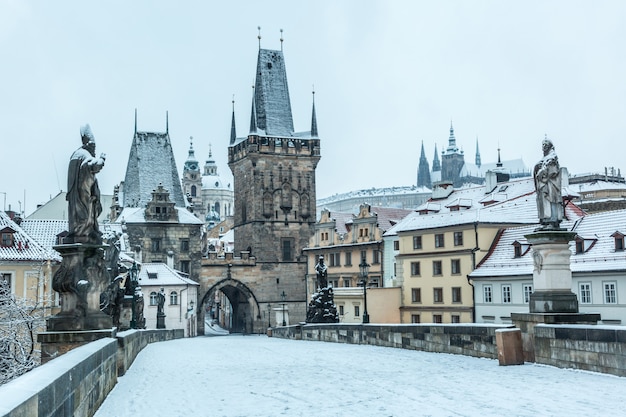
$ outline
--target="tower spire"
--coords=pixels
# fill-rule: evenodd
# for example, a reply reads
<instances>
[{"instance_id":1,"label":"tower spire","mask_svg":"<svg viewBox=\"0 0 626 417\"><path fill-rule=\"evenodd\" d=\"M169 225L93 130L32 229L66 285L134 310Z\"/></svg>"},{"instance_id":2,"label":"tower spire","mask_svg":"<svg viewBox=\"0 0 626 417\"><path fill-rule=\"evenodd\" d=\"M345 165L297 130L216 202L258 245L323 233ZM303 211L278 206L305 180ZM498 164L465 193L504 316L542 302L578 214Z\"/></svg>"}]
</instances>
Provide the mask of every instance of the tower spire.
<instances>
[{"instance_id":1,"label":"tower spire","mask_svg":"<svg viewBox=\"0 0 626 417\"><path fill-rule=\"evenodd\" d=\"M315 102L314 97L315 99L315 90L313 86L312 97L312 111L311 132L311 136L314 137L318 137L317 121L316 120Z\"/></svg>"},{"instance_id":2,"label":"tower spire","mask_svg":"<svg viewBox=\"0 0 626 417\"><path fill-rule=\"evenodd\" d=\"M166 111L166 134L170 133L169 132L169 120L168 111Z\"/></svg>"},{"instance_id":3,"label":"tower spire","mask_svg":"<svg viewBox=\"0 0 626 417\"><path fill-rule=\"evenodd\" d=\"M283 35L283 30L281 27L280 31L281 35L280 39L281 47L281 51L283 51L283 40L284 42Z\"/></svg>"},{"instance_id":4,"label":"tower spire","mask_svg":"<svg viewBox=\"0 0 626 417\"><path fill-rule=\"evenodd\" d=\"M259 51L261 48L261 27L259 26L257 27L258 31L258 37L257 35L259 46Z\"/></svg>"},{"instance_id":5,"label":"tower spire","mask_svg":"<svg viewBox=\"0 0 626 417\"><path fill-rule=\"evenodd\" d=\"M251 118L250 123L250 134L254 134L257 133L256 112L256 105L254 85L253 84L252 89L253 93L252 98Z\"/></svg>"},{"instance_id":6,"label":"tower spire","mask_svg":"<svg viewBox=\"0 0 626 417\"><path fill-rule=\"evenodd\" d=\"M230 145L234 144L236 140L236 133L235 114L234 105L235 101L234 99L234 95L233 93L232 106L232 117L231 126L230 141Z\"/></svg>"},{"instance_id":7,"label":"tower spire","mask_svg":"<svg viewBox=\"0 0 626 417\"><path fill-rule=\"evenodd\" d=\"M437 149L437 145L435 143L435 147L433 161L432 170L433 172L440 171L441 171L441 167Z\"/></svg>"},{"instance_id":8,"label":"tower spire","mask_svg":"<svg viewBox=\"0 0 626 417\"><path fill-rule=\"evenodd\" d=\"M475 164L479 169L481 166L481 159L479 150L478 137L476 137L476 151L475 160Z\"/></svg>"},{"instance_id":9,"label":"tower spire","mask_svg":"<svg viewBox=\"0 0 626 417\"><path fill-rule=\"evenodd\" d=\"M417 186L422 187L431 188L432 184L429 165L427 159L425 155L424 145L423 140L421 146L421 151L418 168L417 179Z\"/></svg>"},{"instance_id":10,"label":"tower spire","mask_svg":"<svg viewBox=\"0 0 626 417\"><path fill-rule=\"evenodd\" d=\"M136 136L137 132L137 108L135 108L135 118L134 133Z\"/></svg>"}]
</instances>

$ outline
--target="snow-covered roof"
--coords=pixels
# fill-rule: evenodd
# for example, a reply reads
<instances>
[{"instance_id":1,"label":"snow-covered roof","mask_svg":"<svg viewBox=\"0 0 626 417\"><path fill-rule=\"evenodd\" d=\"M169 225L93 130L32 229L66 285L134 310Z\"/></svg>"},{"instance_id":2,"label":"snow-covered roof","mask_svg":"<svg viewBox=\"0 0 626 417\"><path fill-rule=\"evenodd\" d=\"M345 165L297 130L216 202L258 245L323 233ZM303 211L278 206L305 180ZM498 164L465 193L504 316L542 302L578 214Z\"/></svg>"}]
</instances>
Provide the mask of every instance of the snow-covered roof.
<instances>
[{"instance_id":1,"label":"snow-covered roof","mask_svg":"<svg viewBox=\"0 0 626 417\"><path fill-rule=\"evenodd\" d=\"M202 175L202 189L211 190L219 189L223 189L227 190L231 189L230 184L224 185L219 175Z\"/></svg>"},{"instance_id":2,"label":"snow-covered roof","mask_svg":"<svg viewBox=\"0 0 626 417\"><path fill-rule=\"evenodd\" d=\"M21 225L24 230L44 248L55 256L55 259L60 261L61 257L59 253L53 249L53 246L57 245L57 235L68 231L68 220L32 219L29 218L23 221Z\"/></svg>"},{"instance_id":3,"label":"snow-covered roof","mask_svg":"<svg viewBox=\"0 0 626 417\"><path fill-rule=\"evenodd\" d=\"M192 280L185 277L179 272L171 268L167 264L161 263L144 263L141 267L138 277L139 282L141 286L153 286L190 285L200 286L200 284Z\"/></svg>"},{"instance_id":4,"label":"snow-covered roof","mask_svg":"<svg viewBox=\"0 0 626 417\"><path fill-rule=\"evenodd\" d=\"M571 272L612 271L626 271L626 251L615 251L615 239L612 235L618 230L626 235L626 210L617 210L615 211L601 212L587 215L577 221L565 221L560 225L564 228L574 231L581 239L594 240L593 244L586 245L586 252L576 254L576 246L572 241L570 245L571 255L570 264ZM524 236L534 231L539 225L526 226L506 229L495 243L490 252L470 275L470 277L482 277L528 275L533 275L533 259L530 251L523 252L522 256L515 257L513 245L516 241L522 244L526 242Z\"/></svg>"},{"instance_id":5,"label":"snow-covered roof","mask_svg":"<svg viewBox=\"0 0 626 417\"><path fill-rule=\"evenodd\" d=\"M122 212L118 218L117 222L125 221L127 223L146 223L145 214L145 208L133 207L124 207ZM186 209L179 207L175 207L178 213L178 223L183 224L192 224L203 225L204 223L193 214Z\"/></svg>"},{"instance_id":6,"label":"snow-covered roof","mask_svg":"<svg viewBox=\"0 0 626 417\"><path fill-rule=\"evenodd\" d=\"M6 246L0 243L0 261L35 261L60 260L58 256L48 251L22 228L13 221L10 218L5 212L0 211L0 233L8 233L12 235L12 240L11 244Z\"/></svg>"},{"instance_id":7,"label":"snow-covered roof","mask_svg":"<svg viewBox=\"0 0 626 417\"><path fill-rule=\"evenodd\" d=\"M124 183L123 206L145 208L147 203L152 200L152 192L160 185L170 193L170 200L174 202L177 207L186 207L186 202L183 193L169 135L169 133L143 132L135 132L132 143Z\"/></svg>"}]
</instances>

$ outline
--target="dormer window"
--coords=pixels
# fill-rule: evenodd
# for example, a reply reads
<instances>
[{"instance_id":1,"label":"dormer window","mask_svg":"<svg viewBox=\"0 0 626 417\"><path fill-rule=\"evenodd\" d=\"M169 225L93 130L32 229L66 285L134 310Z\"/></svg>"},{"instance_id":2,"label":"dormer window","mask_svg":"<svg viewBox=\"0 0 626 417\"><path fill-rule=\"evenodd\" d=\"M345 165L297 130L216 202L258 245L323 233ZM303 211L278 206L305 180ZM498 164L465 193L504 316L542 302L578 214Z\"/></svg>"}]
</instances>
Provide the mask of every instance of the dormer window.
<instances>
[{"instance_id":1,"label":"dormer window","mask_svg":"<svg viewBox=\"0 0 626 417\"><path fill-rule=\"evenodd\" d=\"M577 254L581 254L586 252L596 243L597 239L587 239L580 236L576 236L575 241L575 253Z\"/></svg>"},{"instance_id":2,"label":"dormer window","mask_svg":"<svg viewBox=\"0 0 626 417\"><path fill-rule=\"evenodd\" d=\"M14 245L14 235L15 231L8 227L6 227L0 231L0 246L5 247L13 247Z\"/></svg>"},{"instance_id":3,"label":"dormer window","mask_svg":"<svg viewBox=\"0 0 626 417\"><path fill-rule=\"evenodd\" d=\"M519 258L525 255L529 250L531 245L527 243L523 243L518 241L516 241L512 243L512 244L514 248L514 258Z\"/></svg>"},{"instance_id":4,"label":"dormer window","mask_svg":"<svg viewBox=\"0 0 626 417\"><path fill-rule=\"evenodd\" d=\"M617 231L610 236L613 237L615 241L615 251L623 251L624 249L624 236L625 235L620 232Z\"/></svg>"}]
</instances>

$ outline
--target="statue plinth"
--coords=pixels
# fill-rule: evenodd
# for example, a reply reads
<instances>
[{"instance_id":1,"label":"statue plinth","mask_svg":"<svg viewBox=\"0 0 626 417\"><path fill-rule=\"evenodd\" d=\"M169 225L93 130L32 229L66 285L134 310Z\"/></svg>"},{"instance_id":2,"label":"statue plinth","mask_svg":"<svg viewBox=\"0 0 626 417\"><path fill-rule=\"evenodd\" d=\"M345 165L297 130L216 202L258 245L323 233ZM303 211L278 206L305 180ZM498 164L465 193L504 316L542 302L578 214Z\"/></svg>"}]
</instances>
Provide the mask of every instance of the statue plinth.
<instances>
[{"instance_id":1,"label":"statue plinth","mask_svg":"<svg viewBox=\"0 0 626 417\"><path fill-rule=\"evenodd\" d=\"M540 230L525 236L528 241L532 246L532 253L534 266L533 275L533 292L530 297L530 303L529 308L531 313L578 313L578 303L576 295L571 291L572 279L570 264L571 253L569 247L569 242L575 238L576 233L563 230Z\"/></svg>"},{"instance_id":2,"label":"statue plinth","mask_svg":"<svg viewBox=\"0 0 626 417\"><path fill-rule=\"evenodd\" d=\"M61 310L58 314L47 319L47 331L71 331L112 329L112 318L100 310L101 294L106 290L109 280L104 261L104 245L81 243L74 243L53 246L60 253L63 259L60 267L53 277L53 289L61 295Z\"/></svg>"},{"instance_id":3,"label":"statue plinth","mask_svg":"<svg viewBox=\"0 0 626 417\"><path fill-rule=\"evenodd\" d=\"M166 315L163 313L157 313L157 321L156 328L159 329L164 329L166 328L165 323L165 319Z\"/></svg>"},{"instance_id":4,"label":"statue plinth","mask_svg":"<svg viewBox=\"0 0 626 417\"><path fill-rule=\"evenodd\" d=\"M317 293L313 294L307 310L306 323L338 323L338 318L337 309L334 303L334 299L332 287L325 287L323 288L319 288Z\"/></svg>"}]
</instances>

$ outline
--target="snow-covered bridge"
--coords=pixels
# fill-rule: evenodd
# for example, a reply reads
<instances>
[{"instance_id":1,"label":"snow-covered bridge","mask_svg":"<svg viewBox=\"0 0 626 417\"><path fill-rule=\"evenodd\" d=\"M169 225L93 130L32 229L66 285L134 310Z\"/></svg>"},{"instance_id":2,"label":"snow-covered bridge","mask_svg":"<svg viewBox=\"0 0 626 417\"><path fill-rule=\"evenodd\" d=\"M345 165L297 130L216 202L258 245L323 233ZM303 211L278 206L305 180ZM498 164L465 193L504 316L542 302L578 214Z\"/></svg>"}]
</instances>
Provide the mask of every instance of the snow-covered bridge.
<instances>
[{"instance_id":1,"label":"snow-covered bridge","mask_svg":"<svg viewBox=\"0 0 626 417\"><path fill-rule=\"evenodd\" d=\"M221 337L200 337L149 344L139 355L126 374L118 379L118 383L97 412L95 417L146 416L299 416L323 415L400 416L432 415L437 416L583 416L618 413L626 401L626 378L582 371L566 370L534 364L502 367L494 360L380 347L291 340L254 336L233 335Z\"/></svg>"}]
</instances>

